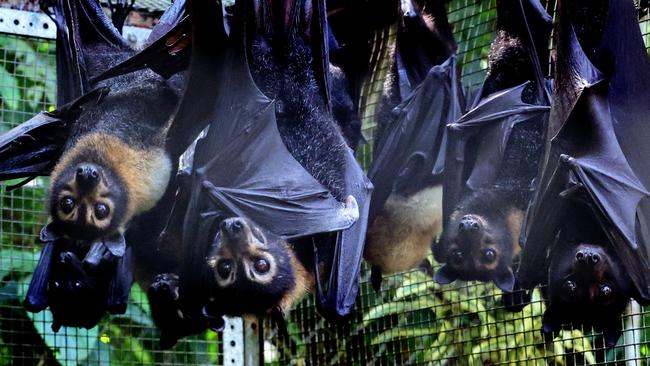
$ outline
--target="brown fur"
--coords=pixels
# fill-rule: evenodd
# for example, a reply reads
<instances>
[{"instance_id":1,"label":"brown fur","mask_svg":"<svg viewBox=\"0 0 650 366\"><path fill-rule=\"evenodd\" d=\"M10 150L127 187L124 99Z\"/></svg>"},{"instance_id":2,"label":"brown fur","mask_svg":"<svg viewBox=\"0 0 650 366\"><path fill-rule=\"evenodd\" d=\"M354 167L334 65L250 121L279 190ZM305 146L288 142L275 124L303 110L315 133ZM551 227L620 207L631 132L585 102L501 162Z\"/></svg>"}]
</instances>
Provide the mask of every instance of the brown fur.
<instances>
[{"instance_id":1,"label":"brown fur","mask_svg":"<svg viewBox=\"0 0 650 366\"><path fill-rule=\"evenodd\" d=\"M521 247L519 243L519 239L523 223L524 215L524 211L520 209L515 208L511 208L506 215L506 222L511 234L512 242L512 258L515 259L519 258Z\"/></svg>"},{"instance_id":2,"label":"brown fur","mask_svg":"<svg viewBox=\"0 0 650 366\"><path fill-rule=\"evenodd\" d=\"M364 254L365 259L372 265L379 267L382 273L390 273L408 270L414 268L420 264L425 257L433 239L440 235L442 228L442 186L436 186L421 191L407 198L391 195L388 199L382 211L369 227Z\"/></svg>"},{"instance_id":3,"label":"brown fur","mask_svg":"<svg viewBox=\"0 0 650 366\"><path fill-rule=\"evenodd\" d=\"M128 145L116 137L101 133L93 133L82 137L72 148L66 151L54 169L51 175L53 181L57 180L63 169L84 156L92 152L101 156L105 159L104 164L114 170L126 185L126 191L128 195L128 203L127 212L120 225L120 229L125 230L124 225L129 222L132 217L152 208L162 196L165 190L171 174L171 162L163 148L146 150L138 149ZM101 189L97 190L94 196L101 196L102 192L111 188L105 186Z\"/></svg>"},{"instance_id":4,"label":"brown fur","mask_svg":"<svg viewBox=\"0 0 650 366\"><path fill-rule=\"evenodd\" d=\"M314 284L314 277L302 264L295 256L291 257L292 268L294 269L295 285L293 289L284 296L279 305L279 307L284 314L288 313L305 295L313 290Z\"/></svg>"}]
</instances>

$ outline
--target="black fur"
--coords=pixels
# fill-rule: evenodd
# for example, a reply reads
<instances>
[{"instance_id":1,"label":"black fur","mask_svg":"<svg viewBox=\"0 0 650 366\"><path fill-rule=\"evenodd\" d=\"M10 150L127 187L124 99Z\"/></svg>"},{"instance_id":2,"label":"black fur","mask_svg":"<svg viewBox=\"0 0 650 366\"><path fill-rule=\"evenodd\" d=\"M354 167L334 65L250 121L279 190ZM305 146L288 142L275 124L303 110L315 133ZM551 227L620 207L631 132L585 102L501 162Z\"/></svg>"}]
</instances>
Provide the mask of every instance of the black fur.
<instances>
[{"instance_id":1,"label":"black fur","mask_svg":"<svg viewBox=\"0 0 650 366\"><path fill-rule=\"evenodd\" d=\"M352 99L351 88L350 84L343 70L336 66L330 64L330 88L333 118L337 123L349 147L355 150L362 139L361 130L362 125L357 115L355 106Z\"/></svg>"},{"instance_id":2,"label":"black fur","mask_svg":"<svg viewBox=\"0 0 650 366\"><path fill-rule=\"evenodd\" d=\"M288 50L281 47L272 47L272 41L263 37L257 37L252 44L251 72L259 88L269 97L276 99L276 115L278 127L282 138L289 151L303 167L331 192L338 200L345 199L343 170L346 146L341 134L329 113L322 98L314 74L313 58L310 50L301 39L293 39Z\"/></svg>"}]
</instances>

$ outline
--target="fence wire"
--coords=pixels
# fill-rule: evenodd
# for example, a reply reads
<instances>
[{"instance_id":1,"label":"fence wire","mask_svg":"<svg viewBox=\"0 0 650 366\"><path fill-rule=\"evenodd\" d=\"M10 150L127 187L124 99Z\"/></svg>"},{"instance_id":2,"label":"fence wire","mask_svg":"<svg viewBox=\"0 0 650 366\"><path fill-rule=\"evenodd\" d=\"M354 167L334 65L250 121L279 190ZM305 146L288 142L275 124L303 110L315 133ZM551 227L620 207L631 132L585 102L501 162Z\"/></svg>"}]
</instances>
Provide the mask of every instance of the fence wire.
<instances>
[{"instance_id":1,"label":"fence wire","mask_svg":"<svg viewBox=\"0 0 650 366\"><path fill-rule=\"evenodd\" d=\"M361 286L355 310L348 323L335 325L328 323L317 314L313 298L304 299L287 317L288 337L281 336L268 320L264 322L263 340L260 346L263 363L270 365L374 365L417 364L448 365L647 365L650 341L650 312L635 303L631 303L622 319L624 332L616 347L607 350L587 329L564 330L553 342L544 342L540 330L544 306L538 289L533 294L533 302L518 313L506 312L501 303L501 292L492 285L473 282L459 282L446 286L437 285L424 272L416 271L385 276L381 292L375 293L369 284L370 270L364 266L361 275ZM123 365L178 364L191 365L224 364L219 334L209 332L182 340L170 351L161 351L157 345L158 333L152 323L145 294L141 288L134 286L127 313L120 316L108 316L95 328L88 330L62 329L57 335L50 330L51 318L48 310L35 315L24 311L21 302L40 252L36 235L46 219L44 208L48 179L38 179L18 190L7 193L5 184L0 185L0 365ZM52 108L55 100L55 51L54 42L0 34L0 133L28 119L38 111ZM495 26L496 0L452 0L449 4L449 15L459 47L459 59L465 86L481 84L487 64L487 54ZM381 88L374 88L363 107L364 135L370 142L359 151L360 160L367 166L372 155L372 130ZM650 44L650 15L647 6L639 9L640 24L646 45ZM380 80L387 73L382 58L387 54L379 50L373 63L376 67L374 77ZM377 33L377 37L394 37L394 28Z\"/></svg>"},{"instance_id":2,"label":"fence wire","mask_svg":"<svg viewBox=\"0 0 650 366\"><path fill-rule=\"evenodd\" d=\"M282 337L269 321L265 322L264 360L267 365L391 365L412 364L435 365L550 365L565 366L598 364L636 366L649 364L650 316L647 309L632 302L622 318L624 332L615 348L607 349L601 340L593 335L591 329L565 329L551 342L545 342L541 334L542 318L545 308L539 288L533 292L532 301L520 312L508 312L502 304L502 292L492 284L458 281L446 286L437 285L431 277L418 270L385 276L381 291L376 294L370 285L370 267L364 266L361 275L361 287L356 307L348 324L336 325L328 323L317 315L313 298L306 299L288 317L288 338ZM448 13L458 45L458 61L462 68L462 84L468 89L482 84L487 66L487 56L496 25L496 1L452 0L448 6ZM387 57L387 52L377 49L372 63L374 71L366 86L369 96L362 100L363 133L368 142L358 153L359 160L367 167L372 155L373 134L382 91L381 84L372 81L386 76L388 64L381 57ZM646 45L650 45L650 18L646 2L639 10L640 25ZM396 37L394 27L377 33L376 38Z\"/></svg>"}]
</instances>

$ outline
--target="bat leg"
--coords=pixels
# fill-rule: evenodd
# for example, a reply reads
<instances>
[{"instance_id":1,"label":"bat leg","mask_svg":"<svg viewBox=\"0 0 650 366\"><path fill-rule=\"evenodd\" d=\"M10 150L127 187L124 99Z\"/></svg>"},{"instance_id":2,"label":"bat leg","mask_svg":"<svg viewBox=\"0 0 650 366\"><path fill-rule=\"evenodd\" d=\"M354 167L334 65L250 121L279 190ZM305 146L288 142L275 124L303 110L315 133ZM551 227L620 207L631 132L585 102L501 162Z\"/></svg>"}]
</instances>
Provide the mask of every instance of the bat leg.
<instances>
[{"instance_id":1,"label":"bat leg","mask_svg":"<svg viewBox=\"0 0 650 366\"><path fill-rule=\"evenodd\" d=\"M116 269L109 283L109 292L107 302L108 307L107 307L109 314L125 314L131 287L133 282L132 263L132 248L127 247L124 256L118 259Z\"/></svg>"},{"instance_id":2,"label":"bat leg","mask_svg":"<svg viewBox=\"0 0 650 366\"><path fill-rule=\"evenodd\" d=\"M289 339L289 336L284 313L278 308L274 308L270 315L273 323L277 328L280 338Z\"/></svg>"},{"instance_id":3,"label":"bat leg","mask_svg":"<svg viewBox=\"0 0 650 366\"><path fill-rule=\"evenodd\" d=\"M418 269L422 271L428 275L432 277L434 276L434 271L432 266L430 262L426 257L418 266Z\"/></svg>"},{"instance_id":4,"label":"bat leg","mask_svg":"<svg viewBox=\"0 0 650 366\"><path fill-rule=\"evenodd\" d=\"M47 291L50 273L54 256L54 243L51 241L47 241L44 246L39 260L31 280L24 302L25 309L30 312L38 312L44 309L49 305Z\"/></svg>"},{"instance_id":5,"label":"bat leg","mask_svg":"<svg viewBox=\"0 0 650 366\"><path fill-rule=\"evenodd\" d=\"M382 279L382 273L380 268L376 266L372 266L371 271L371 284L373 288L376 293L379 293L381 289Z\"/></svg>"}]
</instances>

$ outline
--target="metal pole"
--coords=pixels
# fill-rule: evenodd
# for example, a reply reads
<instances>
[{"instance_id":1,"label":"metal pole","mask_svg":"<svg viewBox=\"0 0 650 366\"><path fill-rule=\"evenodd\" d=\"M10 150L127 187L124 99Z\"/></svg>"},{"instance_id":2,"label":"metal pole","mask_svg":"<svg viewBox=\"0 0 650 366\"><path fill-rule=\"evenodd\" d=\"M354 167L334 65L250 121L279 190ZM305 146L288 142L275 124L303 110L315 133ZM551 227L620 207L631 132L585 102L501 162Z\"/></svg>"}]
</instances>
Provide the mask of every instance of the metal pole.
<instances>
[{"instance_id":1,"label":"metal pole","mask_svg":"<svg viewBox=\"0 0 650 366\"><path fill-rule=\"evenodd\" d=\"M639 344L641 340L641 334L640 330L641 322L641 306L636 301L631 300L628 305L627 311L628 316L626 316L624 338L626 366L638 366L638 362L641 358Z\"/></svg>"}]
</instances>

